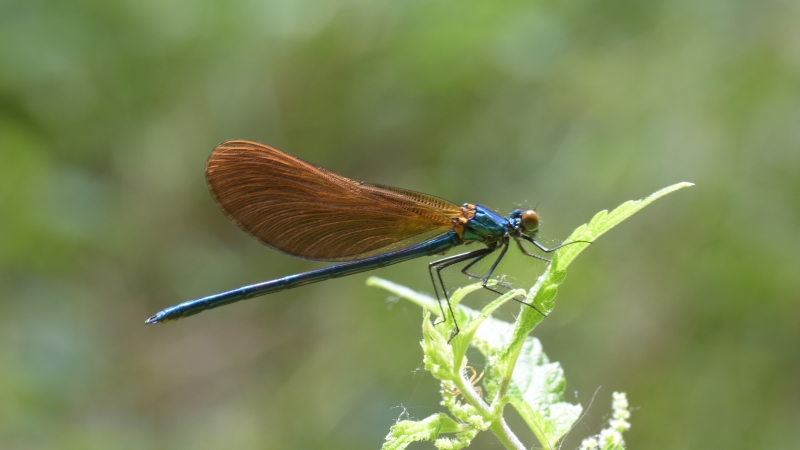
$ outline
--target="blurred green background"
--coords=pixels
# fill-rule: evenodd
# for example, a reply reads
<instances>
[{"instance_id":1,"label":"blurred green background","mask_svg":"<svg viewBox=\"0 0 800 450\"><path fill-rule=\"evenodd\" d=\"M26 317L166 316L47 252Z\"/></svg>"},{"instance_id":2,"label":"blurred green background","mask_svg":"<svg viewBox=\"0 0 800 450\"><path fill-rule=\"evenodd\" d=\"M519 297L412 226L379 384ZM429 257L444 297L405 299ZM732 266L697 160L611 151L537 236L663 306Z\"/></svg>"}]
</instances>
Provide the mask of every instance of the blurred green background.
<instances>
[{"instance_id":1,"label":"blurred green background","mask_svg":"<svg viewBox=\"0 0 800 450\"><path fill-rule=\"evenodd\" d=\"M246 236L219 211L204 186L204 162L216 144L235 137L261 141L350 177L431 193L458 203L481 203L504 213L515 207L539 205L543 243L553 245L598 211L683 180L698 184L655 203L599 240L574 263L551 316L536 331L550 357L564 364L570 401L588 405L599 386L597 399L563 446L570 449L603 426L613 390L626 391L634 408L628 443L635 449L796 449L800 443L800 48L800 3L793 1L565 1L561 2L395 1L17 1L0 4L0 449L192 449L377 448L401 413L418 420L440 409L436 383L421 367L421 311L364 285L364 273L246 302L164 326L144 326L143 320L166 305L321 266L278 254ZM376 274L430 293L425 260L379 270ZM533 282L543 265L514 259L528 275L520 284ZM529 446L536 444L509 407L510 422ZM472 448L501 448L491 434L479 437ZM510 321L518 310L511 306L500 314Z\"/></svg>"}]
</instances>

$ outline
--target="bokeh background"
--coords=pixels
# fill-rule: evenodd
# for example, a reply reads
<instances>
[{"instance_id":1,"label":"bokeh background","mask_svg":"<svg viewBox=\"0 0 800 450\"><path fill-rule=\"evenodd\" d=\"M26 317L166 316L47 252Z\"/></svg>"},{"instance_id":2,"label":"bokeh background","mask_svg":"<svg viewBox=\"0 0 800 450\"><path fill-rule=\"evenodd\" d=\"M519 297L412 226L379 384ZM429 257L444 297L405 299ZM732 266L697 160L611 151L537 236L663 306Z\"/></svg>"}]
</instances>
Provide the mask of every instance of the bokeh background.
<instances>
[{"instance_id":1,"label":"bokeh background","mask_svg":"<svg viewBox=\"0 0 800 450\"><path fill-rule=\"evenodd\" d=\"M421 311L364 285L364 273L231 306L165 326L144 326L143 320L164 306L323 265L283 256L256 243L225 218L206 191L203 164L216 143L236 137L262 141L350 177L432 193L455 202L481 203L502 212L539 204L543 242L554 245L598 211L683 180L698 184L658 201L602 238L574 262L551 315L536 331L551 359L562 362L568 378L568 400L592 406L562 448L573 448L604 425L613 390L627 391L633 408L630 449L795 449L800 441L800 8L797 1L569 0L559 2L411 1L53 1L0 2L0 449L375 449L398 417L422 418L438 410L436 382L421 368ZM425 260L379 270L376 274L430 293ZM532 282L544 266L513 258L526 275L516 279ZM509 407L510 423L530 447L537 444ZM480 436L472 448L502 448L491 435ZM500 313L513 320L514 306Z\"/></svg>"}]
</instances>

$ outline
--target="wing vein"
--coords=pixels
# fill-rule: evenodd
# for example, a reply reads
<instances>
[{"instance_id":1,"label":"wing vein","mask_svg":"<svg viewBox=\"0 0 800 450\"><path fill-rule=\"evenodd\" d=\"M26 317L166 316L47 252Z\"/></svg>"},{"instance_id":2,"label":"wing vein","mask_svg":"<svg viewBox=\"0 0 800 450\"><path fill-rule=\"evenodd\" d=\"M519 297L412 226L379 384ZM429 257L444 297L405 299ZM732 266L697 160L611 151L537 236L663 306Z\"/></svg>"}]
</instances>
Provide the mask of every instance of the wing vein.
<instances>
[{"instance_id":1,"label":"wing vein","mask_svg":"<svg viewBox=\"0 0 800 450\"><path fill-rule=\"evenodd\" d=\"M306 162L270 147L250 141L228 141L217 147L212 153L207 164L206 175L209 188L215 200L232 221L260 242L285 253L307 259L337 261L363 258L422 242L453 229L452 219L460 215L460 208L455 204L433 196L392 187L355 181Z\"/></svg>"}]
</instances>

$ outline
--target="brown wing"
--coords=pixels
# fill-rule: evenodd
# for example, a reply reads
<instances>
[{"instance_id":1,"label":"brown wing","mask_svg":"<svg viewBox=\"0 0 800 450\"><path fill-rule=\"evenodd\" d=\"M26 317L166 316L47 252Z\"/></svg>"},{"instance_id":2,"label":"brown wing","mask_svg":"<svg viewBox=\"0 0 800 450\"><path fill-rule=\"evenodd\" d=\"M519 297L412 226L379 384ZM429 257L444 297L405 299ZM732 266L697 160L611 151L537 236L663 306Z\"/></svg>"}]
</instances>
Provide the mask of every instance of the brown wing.
<instances>
[{"instance_id":1,"label":"brown wing","mask_svg":"<svg viewBox=\"0 0 800 450\"><path fill-rule=\"evenodd\" d=\"M423 241L453 229L452 218L460 216L460 207L445 200L417 192L351 180L259 143L247 141L226 141L213 151L207 163L206 176L209 188L215 200L231 220L260 242L285 253L307 259L332 261L359 259Z\"/></svg>"}]
</instances>

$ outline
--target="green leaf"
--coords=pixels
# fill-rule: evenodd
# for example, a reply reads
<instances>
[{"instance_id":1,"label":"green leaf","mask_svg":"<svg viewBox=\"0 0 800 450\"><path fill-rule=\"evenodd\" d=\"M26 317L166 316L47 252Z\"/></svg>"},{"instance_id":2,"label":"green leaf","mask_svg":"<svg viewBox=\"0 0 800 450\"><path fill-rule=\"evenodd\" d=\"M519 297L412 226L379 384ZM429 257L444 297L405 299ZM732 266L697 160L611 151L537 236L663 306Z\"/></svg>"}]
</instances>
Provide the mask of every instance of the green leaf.
<instances>
[{"instance_id":1,"label":"green leaf","mask_svg":"<svg viewBox=\"0 0 800 450\"><path fill-rule=\"evenodd\" d=\"M375 276L371 276L366 281L367 286L378 287L400 297L410 301L420 306L426 310L440 317L440 310L438 302L430 296L425 294L416 292L411 289L393 282Z\"/></svg>"},{"instance_id":2,"label":"green leaf","mask_svg":"<svg viewBox=\"0 0 800 450\"><path fill-rule=\"evenodd\" d=\"M468 446L480 430L470 428L460 432L456 433L454 437L450 437L440 438L435 441L435 445L438 449L447 450L457 450Z\"/></svg>"},{"instance_id":3,"label":"green leaf","mask_svg":"<svg viewBox=\"0 0 800 450\"><path fill-rule=\"evenodd\" d=\"M508 391L509 401L514 406L543 445L551 447L568 432L580 416L583 407L575 405L562 401L566 385L566 379L562 368L558 362L550 362L542 350L541 343L535 338L528 336L517 360Z\"/></svg>"},{"instance_id":4,"label":"green leaf","mask_svg":"<svg viewBox=\"0 0 800 450\"><path fill-rule=\"evenodd\" d=\"M453 355L452 348L448 345L447 340L430 320L431 311L425 310L423 313L423 340L421 344L423 349L423 361L427 370L438 379L443 380L452 380L454 376L453 373Z\"/></svg>"},{"instance_id":5,"label":"green leaf","mask_svg":"<svg viewBox=\"0 0 800 450\"><path fill-rule=\"evenodd\" d=\"M594 241L603 234L654 201L668 194L683 188L693 186L693 183L681 182L662 189L641 200L625 202L610 212L604 210L597 213L590 222L575 229L565 242L584 241ZM553 265L561 272L574 260L577 255L585 249L589 244L585 243L577 243L560 248L557 252L557 265L554 258Z\"/></svg>"},{"instance_id":6,"label":"green leaf","mask_svg":"<svg viewBox=\"0 0 800 450\"><path fill-rule=\"evenodd\" d=\"M401 450L406 448L410 443L417 441L430 441L438 438L441 433L458 433L462 440L465 432L469 431L470 426L465 424L461 424L457 422L444 413L438 413L420 421L401 421L392 426L389 433L386 437L382 449L387 450ZM465 445L470 444L467 439ZM462 448L460 447L449 447L452 448Z\"/></svg>"}]
</instances>

